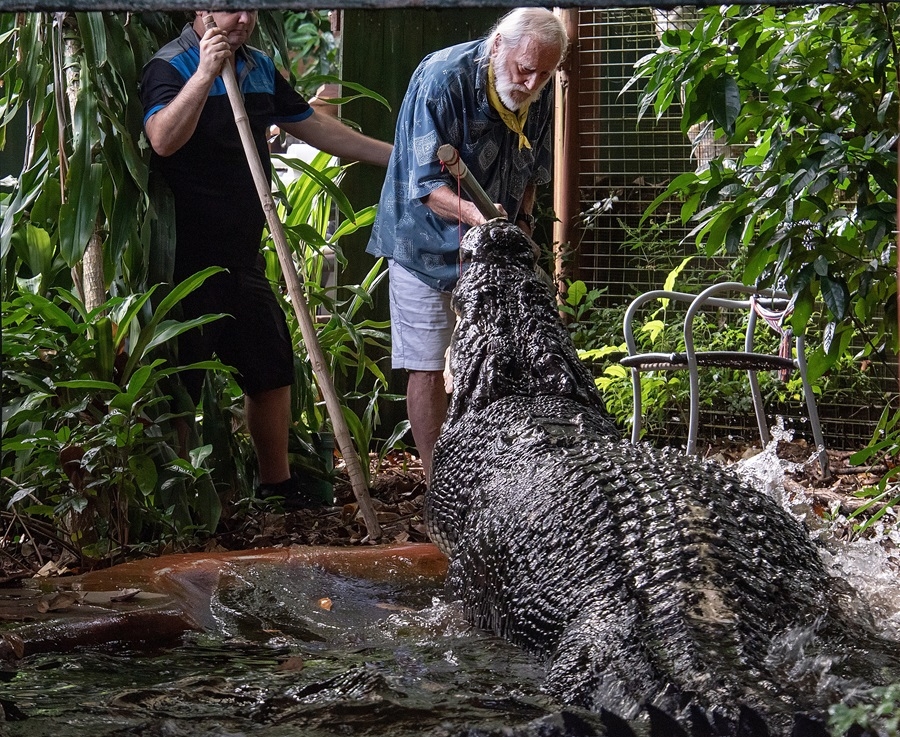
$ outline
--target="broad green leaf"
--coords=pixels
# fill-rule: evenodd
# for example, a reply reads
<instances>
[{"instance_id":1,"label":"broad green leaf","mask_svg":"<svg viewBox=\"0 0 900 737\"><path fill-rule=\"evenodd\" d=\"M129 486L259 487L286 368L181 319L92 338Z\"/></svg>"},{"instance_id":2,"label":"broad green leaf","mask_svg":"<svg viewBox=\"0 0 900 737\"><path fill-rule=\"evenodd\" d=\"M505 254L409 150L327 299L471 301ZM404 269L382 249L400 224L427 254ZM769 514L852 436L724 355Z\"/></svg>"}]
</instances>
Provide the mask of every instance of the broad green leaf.
<instances>
[{"instance_id":1,"label":"broad green leaf","mask_svg":"<svg viewBox=\"0 0 900 737\"><path fill-rule=\"evenodd\" d=\"M155 315L157 322L161 321L173 307L202 284L206 279L215 274L225 271L224 267L208 267L200 271L193 274L174 286L171 291L167 294L156 308Z\"/></svg>"},{"instance_id":2,"label":"broad green leaf","mask_svg":"<svg viewBox=\"0 0 900 737\"><path fill-rule=\"evenodd\" d=\"M660 204L668 199L674 194L679 192L698 181L698 175L694 172L686 172L674 178L669 186L648 205L641 219L640 223L642 226Z\"/></svg>"},{"instance_id":3,"label":"broad green leaf","mask_svg":"<svg viewBox=\"0 0 900 737\"><path fill-rule=\"evenodd\" d=\"M323 84L338 84L345 88L353 89L359 93L359 95L339 98L335 99L336 104L348 102L361 97L368 98L374 100L391 112L391 107L386 98L374 91L356 82L345 80L333 75L313 75L303 80L308 84L317 88Z\"/></svg>"},{"instance_id":4,"label":"broad green leaf","mask_svg":"<svg viewBox=\"0 0 900 737\"><path fill-rule=\"evenodd\" d=\"M154 333L152 339L147 342L144 351L146 353L174 338L192 329L219 319L225 316L222 312L218 314L210 314L189 320L181 321L168 320L160 323Z\"/></svg>"},{"instance_id":5,"label":"broad green leaf","mask_svg":"<svg viewBox=\"0 0 900 737\"><path fill-rule=\"evenodd\" d=\"M663 288L664 290L671 291L675 289L675 284L678 278L688 264L693 260L694 256L687 256L678 265L667 274ZM669 300L662 300L664 307L665 307Z\"/></svg>"},{"instance_id":6,"label":"broad green leaf","mask_svg":"<svg viewBox=\"0 0 900 737\"><path fill-rule=\"evenodd\" d=\"M105 65L107 61L106 31L102 13L98 12L75 13L80 37L84 47L84 52L91 70Z\"/></svg>"},{"instance_id":7,"label":"broad green leaf","mask_svg":"<svg viewBox=\"0 0 900 737\"><path fill-rule=\"evenodd\" d=\"M118 395L122 391L118 385L112 382L90 379L77 379L73 380L59 381L54 383L54 387L73 389L103 391L109 391Z\"/></svg>"},{"instance_id":8,"label":"broad green leaf","mask_svg":"<svg viewBox=\"0 0 900 737\"><path fill-rule=\"evenodd\" d=\"M54 253L53 246L49 235L45 229L26 224L26 237L27 249L23 259L28 265L33 275L41 275L50 271Z\"/></svg>"},{"instance_id":9,"label":"broad green leaf","mask_svg":"<svg viewBox=\"0 0 900 737\"><path fill-rule=\"evenodd\" d=\"M128 462L128 468L132 475L139 490L146 496L152 494L157 484L158 476L156 465L153 460L146 455L142 454L141 455L129 457Z\"/></svg>"},{"instance_id":10,"label":"broad green leaf","mask_svg":"<svg viewBox=\"0 0 900 737\"><path fill-rule=\"evenodd\" d=\"M588 291L584 282L580 280L575 280L577 281L570 282L566 291L566 303L573 306L576 306L581 303Z\"/></svg>"},{"instance_id":11,"label":"broad green leaf","mask_svg":"<svg viewBox=\"0 0 900 737\"><path fill-rule=\"evenodd\" d=\"M841 279L824 276L821 279L822 298L832 315L838 320L842 319L846 316L849 300L849 291L844 283Z\"/></svg>"},{"instance_id":12,"label":"broad green leaf","mask_svg":"<svg viewBox=\"0 0 900 737\"><path fill-rule=\"evenodd\" d=\"M372 205L356 212L356 217L355 222L348 220L342 221L329 240L330 244L336 241L341 237L354 232L360 228L370 225L374 222L377 211L377 205Z\"/></svg>"},{"instance_id":13,"label":"broad green leaf","mask_svg":"<svg viewBox=\"0 0 900 737\"><path fill-rule=\"evenodd\" d=\"M289 159L275 155L274 158L289 162L291 166L301 170L331 196L342 213L350 220L355 222L356 216L355 211L347 198L331 178L322 174L318 169L304 161L299 159Z\"/></svg>"},{"instance_id":14,"label":"broad green leaf","mask_svg":"<svg viewBox=\"0 0 900 737\"><path fill-rule=\"evenodd\" d=\"M115 346L117 350L120 348L128 335L131 324L135 317L152 296L157 286L155 286L143 294L137 294L131 295L124 300L121 305L125 309L122 311L120 307L115 316L117 322L118 328L115 341Z\"/></svg>"},{"instance_id":15,"label":"broad green leaf","mask_svg":"<svg viewBox=\"0 0 900 737\"><path fill-rule=\"evenodd\" d=\"M740 91L734 78L727 74L722 74L713 81L709 102L711 114L713 118L729 137L734 134L736 121L740 113L741 105Z\"/></svg>"}]
</instances>

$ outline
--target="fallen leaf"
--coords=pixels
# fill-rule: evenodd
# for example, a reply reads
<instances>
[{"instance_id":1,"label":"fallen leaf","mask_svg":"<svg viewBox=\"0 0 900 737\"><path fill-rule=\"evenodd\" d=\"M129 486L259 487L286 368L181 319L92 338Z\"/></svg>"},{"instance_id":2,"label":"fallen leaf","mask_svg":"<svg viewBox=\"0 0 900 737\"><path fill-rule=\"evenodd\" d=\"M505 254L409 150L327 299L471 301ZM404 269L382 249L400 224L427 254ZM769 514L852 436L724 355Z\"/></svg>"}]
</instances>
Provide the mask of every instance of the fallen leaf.
<instances>
[{"instance_id":1,"label":"fallen leaf","mask_svg":"<svg viewBox=\"0 0 900 737\"><path fill-rule=\"evenodd\" d=\"M37 608L40 613L47 613L53 611L66 611L74 604L80 603L83 595L73 592L58 592L44 597L37 603Z\"/></svg>"},{"instance_id":2,"label":"fallen leaf","mask_svg":"<svg viewBox=\"0 0 900 737\"><path fill-rule=\"evenodd\" d=\"M16 635L11 633L0 634L0 662L7 662L24 657L25 646L22 639Z\"/></svg>"},{"instance_id":3,"label":"fallen leaf","mask_svg":"<svg viewBox=\"0 0 900 737\"><path fill-rule=\"evenodd\" d=\"M124 589L119 593L110 597L110 602L121 602L128 601L134 598L137 594L141 593L141 589L134 588L132 589Z\"/></svg>"},{"instance_id":4,"label":"fallen leaf","mask_svg":"<svg viewBox=\"0 0 900 737\"><path fill-rule=\"evenodd\" d=\"M65 565L59 566L56 562L51 560L46 563L35 573L35 577L48 577L52 575L60 575L65 574L69 570Z\"/></svg>"},{"instance_id":5,"label":"fallen leaf","mask_svg":"<svg viewBox=\"0 0 900 737\"><path fill-rule=\"evenodd\" d=\"M286 660L279 664L276 670L284 672L296 672L302 670L305 664L303 658L297 656L293 656L286 659Z\"/></svg>"}]
</instances>

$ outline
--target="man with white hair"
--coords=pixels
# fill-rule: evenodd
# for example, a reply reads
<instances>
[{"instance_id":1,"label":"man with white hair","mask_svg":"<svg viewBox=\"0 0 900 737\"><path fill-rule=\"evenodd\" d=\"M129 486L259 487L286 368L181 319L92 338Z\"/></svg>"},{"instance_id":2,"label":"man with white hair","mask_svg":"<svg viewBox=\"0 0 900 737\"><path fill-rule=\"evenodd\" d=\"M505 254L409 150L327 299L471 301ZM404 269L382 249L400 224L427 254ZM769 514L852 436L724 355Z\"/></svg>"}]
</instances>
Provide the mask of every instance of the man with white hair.
<instances>
[{"instance_id":1,"label":"man with white hair","mask_svg":"<svg viewBox=\"0 0 900 737\"><path fill-rule=\"evenodd\" d=\"M551 79L567 50L568 40L562 23L549 9L520 7L504 16L485 39L455 45L428 55L414 72L399 112L394 146L367 252L389 258L393 367L408 371L407 409L414 440L429 480L432 450L446 414L448 401L443 381L444 357L455 321L449 298L459 276L459 241L465 230L486 221L474 203L460 196L457 184L439 161L436 150L443 144L451 145L497 207L531 237L536 186L550 182L553 99Z\"/></svg>"}]
</instances>

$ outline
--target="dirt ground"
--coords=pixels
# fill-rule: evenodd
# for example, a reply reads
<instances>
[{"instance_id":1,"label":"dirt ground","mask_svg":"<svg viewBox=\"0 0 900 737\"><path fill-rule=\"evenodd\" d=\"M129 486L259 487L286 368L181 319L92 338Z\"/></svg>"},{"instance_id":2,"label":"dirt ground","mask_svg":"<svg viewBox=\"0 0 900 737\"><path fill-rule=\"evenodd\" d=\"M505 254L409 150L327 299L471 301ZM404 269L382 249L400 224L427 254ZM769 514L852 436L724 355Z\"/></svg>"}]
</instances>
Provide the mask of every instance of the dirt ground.
<instances>
[{"instance_id":1,"label":"dirt ground","mask_svg":"<svg viewBox=\"0 0 900 737\"><path fill-rule=\"evenodd\" d=\"M373 544L362 521L350 484L340 471L335 486L335 507L311 512L303 511L284 514L258 512L230 520L230 529L210 542L214 549L230 549L285 544L344 545ZM813 453L805 440L778 443L779 460L787 461L790 469L784 481L787 492L803 492L810 500L813 511L820 516L849 515L867 501L854 494L876 483L887 470L884 466L852 467L848 461L851 451L828 451L831 477L823 480L815 463L806 463ZM398 452L388 457L376 475L371 494L383 535L381 542L417 542L426 540L422 516L425 487L421 463L414 455ZM706 449L706 455L728 465L759 452L759 448L738 444L720 444ZM852 535L849 526L845 534Z\"/></svg>"},{"instance_id":2,"label":"dirt ground","mask_svg":"<svg viewBox=\"0 0 900 737\"><path fill-rule=\"evenodd\" d=\"M375 473L371 495L383 535L377 542L368 534L346 475L338 462L335 483L335 505L321 509L285 512L269 507L250 507L225 518L218 533L207 541L202 549L209 552L295 545L327 545L346 546L427 541L423 522L424 476L419 458L404 452L395 452L387 457ZM785 475L784 484L789 493L803 492L809 500L812 511L821 517L848 516L866 502L855 493L876 483L886 471L885 466L855 467L848 464L849 451L829 451L831 475L827 480L820 477L816 463L805 463L812 455L807 443L801 441L779 442L778 458L790 462L792 470ZM85 571L70 555L53 543L49 534L40 540L40 530L34 530L39 549L37 554L22 544L21 549L2 548L0 558L0 585L11 585L17 580L35 575L60 575ZM759 452L758 448L737 444L721 444L706 449L706 455L727 464ZM851 522L840 534L849 537L854 535ZM881 508L876 505L868 514Z\"/></svg>"}]
</instances>

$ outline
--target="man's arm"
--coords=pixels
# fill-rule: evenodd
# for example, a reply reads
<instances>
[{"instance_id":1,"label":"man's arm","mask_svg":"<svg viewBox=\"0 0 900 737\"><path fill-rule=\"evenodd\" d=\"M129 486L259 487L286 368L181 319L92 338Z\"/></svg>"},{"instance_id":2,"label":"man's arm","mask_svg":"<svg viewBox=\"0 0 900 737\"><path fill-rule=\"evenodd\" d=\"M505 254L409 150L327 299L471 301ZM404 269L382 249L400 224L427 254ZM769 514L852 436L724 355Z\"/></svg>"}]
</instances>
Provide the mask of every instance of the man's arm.
<instances>
[{"instance_id":1,"label":"man's arm","mask_svg":"<svg viewBox=\"0 0 900 737\"><path fill-rule=\"evenodd\" d=\"M218 28L207 30L200 42L200 61L197 71L190 77L176 97L167 105L149 118L145 123L145 132L154 151L161 156L170 156L181 148L193 135L210 90L216 78L221 72L225 63L231 63L232 53L226 35Z\"/></svg>"},{"instance_id":2,"label":"man's arm","mask_svg":"<svg viewBox=\"0 0 900 737\"><path fill-rule=\"evenodd\" d=\"M487 219L473 202L461 199L449 186L441 186L422 199L423 203L439 217L445 221L454 222L459 221L472 227L485 223ZM508 215L502 206L494 203L503 216Z\"/></svg>"},{"instance_id":3,"label":"man's arm","mask_svg":"<svg viewBox=\"0 0 900 737\"><path fill-rule=\"evenodd\" d=\"M310 116L298 122L279 124L280 128L316 148L343 159L357 161L386 167L392 150L392 144L366 136L351 128L330 115L319 113Z\"/></svg>"}]
</instances>

